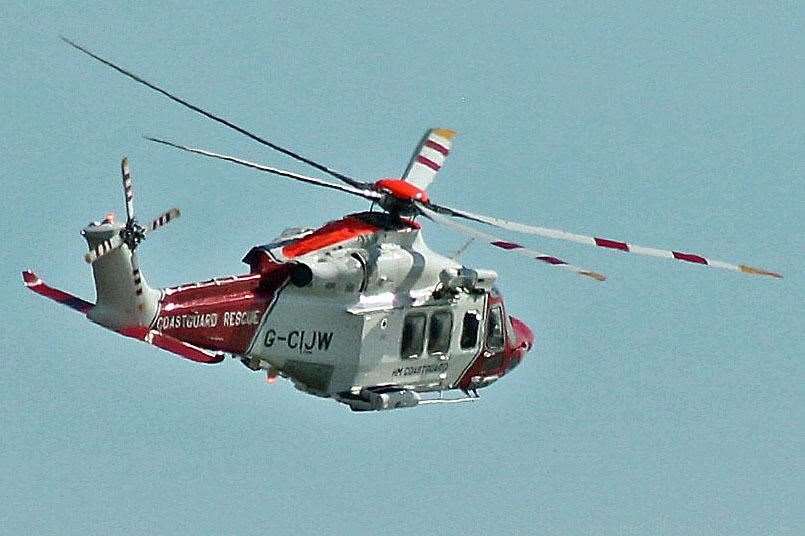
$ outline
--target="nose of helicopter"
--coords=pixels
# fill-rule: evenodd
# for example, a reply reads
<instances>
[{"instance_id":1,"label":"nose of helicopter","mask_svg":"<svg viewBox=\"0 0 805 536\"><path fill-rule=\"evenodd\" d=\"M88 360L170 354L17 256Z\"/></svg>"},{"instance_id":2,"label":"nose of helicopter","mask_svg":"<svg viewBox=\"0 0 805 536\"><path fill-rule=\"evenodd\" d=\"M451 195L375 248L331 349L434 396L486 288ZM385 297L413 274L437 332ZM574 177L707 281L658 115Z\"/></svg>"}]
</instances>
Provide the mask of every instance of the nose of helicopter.
<instances>
[{"instance_id":1,"label":"nose of helicopter","mask_svg":"<svg viewBox=\"0 0 805 536\"><path fill-rule=\"evenodd\" d=\"M534 335L532 330L524 322L517 318L512 316L511 318L512 326L517 336L518 346L524 343L526 344L525 351L528 352L533 348L534 342Z\"/></svg>"},{"instance_id":2,"label":"nose of helicopter","mask_svg":"<svg viewBox=\"0 0 805 536\"><path fill-rule=\"evenodd\" d=\"M509 372L516 367L521 364L526 355L531 349L534 343L534 335L531 329L522 321L514 316L510 316L511 326L514 332L513 343L508 353L508 360L505 367L505 372Z\"/></svg>"}]
</instances>

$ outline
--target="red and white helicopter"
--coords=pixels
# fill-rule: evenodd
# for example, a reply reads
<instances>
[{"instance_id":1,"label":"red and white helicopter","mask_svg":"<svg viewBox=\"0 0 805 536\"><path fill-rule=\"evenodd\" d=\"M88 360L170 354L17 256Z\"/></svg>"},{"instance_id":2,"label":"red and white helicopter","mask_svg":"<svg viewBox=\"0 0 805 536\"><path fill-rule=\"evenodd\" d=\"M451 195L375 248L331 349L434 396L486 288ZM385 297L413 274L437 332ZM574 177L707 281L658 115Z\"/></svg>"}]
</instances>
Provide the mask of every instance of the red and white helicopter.
<instances>
[{"instance_id":1,"label":"red and white helicopter","mask_svg":"<svg viewBox=\"0 0 805 536\"><path fill-rule=\"evenodd\" d=\"M757 275L782 277L766 270L709 259L695 254L644 247L624 242L517 223L439 205L430 200L427 189L444 164L456 132L438 128L427 131L401 178L363 182L296 154L200 108L63 38L68 44L138 82L203 115L340 180L340 184L154 138L149 140L179 149L360 197L381 208L349 215L316 229L288 228L270 243L253 247L244 258L250 273L160 289L151 288L140 269L135 248L151 233L179 217L179 209L171 209L144 226L135 219L132 184L127 160L123 158L122 171L127 221L118 223L112 214L81 231L90 246L85 260L92 264L97 296L94 304L45 284L34 272L23 272L24 282L31 290L83 313L92 321L128 337L136 338L198 363L220 363L228 353L254 371L266 370L269 382L282 375L303 391L342 402L355 411L380 410L477 399L477 390L494 382L517 366L534 344L534 335L525 323L507 313L492 270L473 269L427 248L416 218L420 216L508 252L599 281L605 276L456 221L465 220L494 228ZM459 390L459 397L444 397L445 391Z\"/></svg>"}]
</instances>

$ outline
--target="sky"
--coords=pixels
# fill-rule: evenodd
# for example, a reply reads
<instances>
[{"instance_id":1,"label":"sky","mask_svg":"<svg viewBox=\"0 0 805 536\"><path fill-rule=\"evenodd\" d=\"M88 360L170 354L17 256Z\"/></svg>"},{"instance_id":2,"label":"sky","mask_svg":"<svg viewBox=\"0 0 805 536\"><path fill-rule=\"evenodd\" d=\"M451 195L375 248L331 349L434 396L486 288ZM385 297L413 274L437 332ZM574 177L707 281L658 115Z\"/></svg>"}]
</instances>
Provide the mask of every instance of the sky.
<instances>
[{"instance_id":1,"label":"sky","mask_svg":"<svg viewBox=\"0 0 805 536\"><path fill-rule=\"evenodd\" d=\"M371 534L392 531L398 534L801 534L805 519L803 415L805 154L805 13L798 2L441 2L433 3L273 2L47 3L5 2L0 9L0 149L2 349L0 364L0 534ZM96 327L77 314L24 290L18 272L32 267L49 283L91 300L95 294L79 229L111 210L124 213L119 174L120 157L130 157L138 213L147 216L178 205L184 216L140 247L141 266L152 286L165 286L243 272L242 255L290 226L314 226L367 207L359 200L147 143L141 135L154 135L306 173L313 171L156 95L64 45L61 34L282 145L366 180L400 175L425 128L448 127L460 132L447 163L429 192L435 202L520 221L744 262L784 273L784 280L760 278L531 237L510 237L610 277L602 284L476 244L463 256L466 265L496 269L509 311L534 329L537 345L518 369L487 389L476 403L363 414L295 390L287 380L270 386L233 359L216 366L198 365ZM425 223L423 234L433 248L450 254L464 239Z\"/></svg>"}]
</instances>

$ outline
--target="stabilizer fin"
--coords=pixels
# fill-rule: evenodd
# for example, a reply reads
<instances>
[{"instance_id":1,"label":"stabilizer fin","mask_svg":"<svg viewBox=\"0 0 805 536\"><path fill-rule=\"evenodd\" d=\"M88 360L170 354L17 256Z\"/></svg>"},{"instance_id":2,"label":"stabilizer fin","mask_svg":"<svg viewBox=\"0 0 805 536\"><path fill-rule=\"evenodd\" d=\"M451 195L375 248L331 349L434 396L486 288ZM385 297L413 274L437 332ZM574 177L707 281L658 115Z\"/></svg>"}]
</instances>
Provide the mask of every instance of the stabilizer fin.
<instances>
[{"instance_id":1,"label":"stabilizer fin","mask_svg":"<svg viewBox=\"0 0 805 536\"><path fill-rule=\"evenodd\" d=\"M207 364L214 364L219 363L224 360L224 355L220 353L214 353L160 332L156 330L152 330L144 326L135 326L118 329L117 332L125 336L137 339L192 361Z\"/></svg>"},{"instance_id":2,"label":"stabilizer fin","mask_svg":"<svg viewBox=\"0 0 805 536\"><path fill-rule=\"evenodd\" d=\"M137 339L175 354L183 358L193 361L208 364L220 363L224 358L223 354L208 351L155 330L151 330L144 326L122 328L116 331L125 336ZM22 272L23 280L26 287L39 294L56 302L67 306L85 315L93 308L93 304L64 291L50 286L43 282L34 272L26 270Z\"/></svg>"},{"instance_id":3,"label":"stabilizer fin","mask_svg":"<svg viewBox=\"0 0 805 536\"><path fill-rule=\"evenodd\" d=\"M26 287L39 294L56 302L67 306L85 315L94 307L94 304L61 290L50 286L43 282L34 272L26 270L22 272L23 280Z\"/></svg>"}]
</instances>

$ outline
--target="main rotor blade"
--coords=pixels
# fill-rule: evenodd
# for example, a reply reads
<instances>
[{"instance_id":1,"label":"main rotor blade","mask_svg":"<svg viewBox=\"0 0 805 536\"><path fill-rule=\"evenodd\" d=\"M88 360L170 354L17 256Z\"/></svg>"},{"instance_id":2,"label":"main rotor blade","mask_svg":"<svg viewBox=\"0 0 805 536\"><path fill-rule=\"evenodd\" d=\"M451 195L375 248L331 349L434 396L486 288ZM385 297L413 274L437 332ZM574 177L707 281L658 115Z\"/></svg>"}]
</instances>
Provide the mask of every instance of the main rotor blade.
<instances>
[{"instance_id":1,"label":"main rotor blade","mask_svg":"<svg viewBox=\"0 0 805 536\"><path fill-rule=\"evenodd\" d=\"M94 262L98 259L123 245L123 240L118 233L110 238L103 241L86 253L84 257L85 261L90 264Z\"/></svg>"},{"instance_id":2,"label":"main rotor blade","mask_svg":"<svg viewBox=\"0 0 805 536\"><path fill-rule=\"evenodd\" d=\"M762 275L777 278L783 278L779 273L773 272L743 264L735 264L707 258L697 254L641 246L625 242L567 232L561 230L528 225L503 219L476 214L443 206L431 204L430 208L442 214L466 219L501 229L555 239L568 241L631 253L638 255L671 259L717 268L740 272L752 275Z\"/></svg>"},{"instance_id":3,"label":"main rotor blade","mask_svg":"<svg viewBox=\"0 0 805 536\"><path fill-rule=\"evenodd\" d=\"M133 189L129 166L127 157L124 156L121 162L121 169L124 191L124 196L128 221L132 221L135 217L133 202Z\"/></svg>"},{"instance_id":4,"label":"main rotor blade","mask_svg":"<svg viewBox=\"0 0 805 536\"><path fill-rule=\"evenodd\" d=\"M380 199L382 195L372 190L352 187L329 182L324 180L299 174L268 166L263 165L231 156L220 154L205 150L181 145L172 142L151 137L145 136L147 140L192 153L201 155L226 161L261 171L274 174L303 182L337 190L359 196L372 201L376 201Z\"/></svg>"},{"instance_id":5,"label":"main rotor blade","mask_svg":"<svg viewBox=\"0 0 805 536\"><path fill-rule=\"evenodd\" d=\"M417 208L428 218L435 222L450 228L458 232L487 242L492 245L504 250L519 254L563 269L568 270L599 281L603 281L607 278L602 274L572 265L556 257L527 248L517 243L506 241L495 236L458 223L429 208L424 204L417 202Z\"/></svg>"},{"instance_id":6,"label":"main rotor blade","mask_svg":"<svg viewBox=\"0 0 805 536\"><path fill-rule=\"evenodd\" d=\"M290 150L273 143L235 124L224 118L215 115L165 90L129 71L99 56L80 45L61 35L62 40L67 44L137 82L202 115L226 126L264 145L299 161L303 162L356 188L366 188L368 184L348 176L333 169L302 156Z\"/></svg>"},{"instance_id":7,"label":"main rotor blade","mask_svg":"<svg viewBox=\"0 0 805 536\"><path fill-rule=\"evenodd\" d=\"M145 232L151 232L156 230L160 228L174 220L180 217L181 213L178 208L172 208L151 221L145 229L144 228Z\"/></svg>"},{"instance_id":8,"label":"main rotor blade","mask_svg":"<svg viewBox=\"0 0 805 536\"><path fill-rule=\"evenodd\" d=\"M410 161L403 175L404 180L424 190L431 184L442 167L451 149L453 140L457 133L451 129L441 128L432 128L426 132Z\"/></svg>"}]
</instances>

